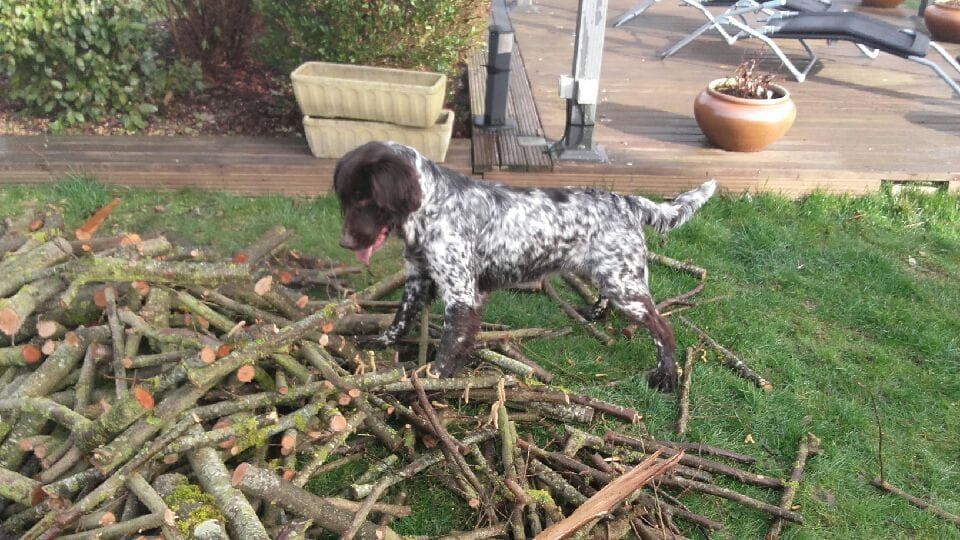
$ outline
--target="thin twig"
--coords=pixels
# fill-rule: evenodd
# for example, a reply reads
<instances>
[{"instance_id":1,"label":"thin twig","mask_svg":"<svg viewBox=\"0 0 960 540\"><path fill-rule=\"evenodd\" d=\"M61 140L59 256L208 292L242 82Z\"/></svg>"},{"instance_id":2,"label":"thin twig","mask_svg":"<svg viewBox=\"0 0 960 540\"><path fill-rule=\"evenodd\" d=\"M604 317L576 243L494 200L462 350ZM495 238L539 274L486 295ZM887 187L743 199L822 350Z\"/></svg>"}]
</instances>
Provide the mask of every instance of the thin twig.
<instances>
[{"instance_id":1,"label":"thin twig","mask_svg":"<svg viewBox=\"0 0 960 540\"><path fill-rule=\"evenodd\" d=\"M616 342L613 338L598 329L594 323L586 319L574 308L567 302L561 298L554 287L547 280L543 280L543 290L553 301L559 305L568 316L578 323L593 337L606 346L611 346Z\"/></svg>"},{"instance_id":2,"label":"thin twig","mask_svg":"<svg viewBox=\"0 0 960 540\"><path fill-rule=\"evenodd\" d=\"M951 523L960 528L960 517L950 513L929 502L912 495L893 485L879 478L872 480L871 484L880 489L903 498L913 505L921 509L926 510L935 515Z\"/></svg>"},{"instance_id":3,"label":"thin twig","mask_svg":"<svg viewBox=\"0 0 960 540\"><path fill-rule=\"evenodd\" d=\"M721 353L723 365L733 370L741 377L751 381L764 391L768 392L773 390L773 385L764 378L755 372L741 359L735 354L721 345L704 331L682 316L677 315L677 319L693 331L710 346L716 349Z\"/></svg>"},{"instance_id":4,"label":"thin twig","mask_svg":"<svg viewBox=\"0 0 960 540\"><path fill-rule=\"evenodd\" d=\"M686 349L685 360L681 377L678 399L678 416L676 426L676 433L678 437L683 437L686 431L689 418L689 400L692 374L694 363L694 350L691 346Z\"/></svg>"}]
</instances>

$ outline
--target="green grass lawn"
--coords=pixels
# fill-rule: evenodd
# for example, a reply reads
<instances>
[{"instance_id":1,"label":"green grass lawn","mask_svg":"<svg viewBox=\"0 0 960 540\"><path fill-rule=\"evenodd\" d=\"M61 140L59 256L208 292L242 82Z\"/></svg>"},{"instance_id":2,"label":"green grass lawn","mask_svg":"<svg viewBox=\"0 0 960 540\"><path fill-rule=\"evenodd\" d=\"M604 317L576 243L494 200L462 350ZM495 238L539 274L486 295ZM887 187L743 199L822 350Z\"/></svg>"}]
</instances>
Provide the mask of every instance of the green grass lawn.
<instances>
[{"instance_id":1,"label":"green grass lawn","mask_svg":"<svg viewBox=\"0 0 960 540\"><path fill-rule=\"evenodd\" d=\"M649 247L666 255L694 262L710 271L702 305L686 311L684 315L737 354L776 386L767 395L711 360L695 367L688 439L746 452L759 458L759 471L787 476L799 438L809 430L823 440L823 454L810 460L797 499L807 525L787 528L788 538L957 538L960 531L894 497L882 494L867 483L877 474L877 431L869 396L876 395L884 431L884 458L887 480L956 514L960 513L960 217L960 200L956 195L883 194L860 198L815 195L796 201L773 196L715 198L687 225L662 238L650 236ZM180 241L211 245L227 254L276 223L297 231L292 247L349 261L352 255L337 247L340 213L331 197L313 200L274 197L244 198L200 192L167 193L131 190L75 179L41 187L0 189L0 215L17 214L26 203L61 205L69 228L116 195L124 199L105 228L140 232L168 230ZM561 385L639 409L654 436L672 438L676 398L649 390L644 377L654 363L652 343L644 335L605 348L577 328L570 336L526 344L530 355L561 375ZM436 534L473 523L456 498L423 483L408 486L416 514L396 523L397 531ZM519 326L561 327L573 324L547 298L522 293L498 292L491 297L484 319ZM690 507L729 525L717 538L759 538L768 526L764 517L718 499L688 496ZM692 289L693 278L654 266L650 281L657 299ZM393 239L361 281L370 282L399 268L399 247ZM696 336L677 325L677 337L680 347L696 345ZM757 490L752 492L775 504L780 494Z\"/></svg>"}]
</instances>

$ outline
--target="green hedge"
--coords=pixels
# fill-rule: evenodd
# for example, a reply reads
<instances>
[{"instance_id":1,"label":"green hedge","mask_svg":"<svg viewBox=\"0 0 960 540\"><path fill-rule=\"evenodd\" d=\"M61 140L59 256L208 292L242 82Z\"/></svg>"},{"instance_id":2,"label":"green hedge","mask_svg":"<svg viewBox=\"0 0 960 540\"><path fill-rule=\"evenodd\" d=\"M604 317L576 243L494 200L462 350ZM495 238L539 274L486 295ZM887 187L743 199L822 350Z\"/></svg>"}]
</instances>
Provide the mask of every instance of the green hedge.
<instances>
[{"instance_id":1,"label":"green hedge","mask_svg":"<svg viewBox=\"0 0 960 540\"><path fill-rule=\"evenodd\" d=\"M153 102L169 91L181 91L199 82L199 68L178 63L166 64L159 59L156 51L157 39L147 23L146 12L142 3L136 0L1 0L0 5L0 65L5 70L9 97L24 104L29 112L54 119L50 127L56 131L73 124L115 116L130 130L145 127L144 116L158 111Z\"/></svg>"},{"instance_id":2,"label":"green hedge","mask_svg":"<svg viewBox=\"0 0 960 540\"><path fill-rule=\"evenodd\" d=\"M259 41L261 54L268 63L289 72L302 62L312 60L354 64L377 65L428 70L451 74L466 49L476 43L487 27L486 9L490 0L259 0L263 19L263 32Z\"/></svg>"}]
</instances>

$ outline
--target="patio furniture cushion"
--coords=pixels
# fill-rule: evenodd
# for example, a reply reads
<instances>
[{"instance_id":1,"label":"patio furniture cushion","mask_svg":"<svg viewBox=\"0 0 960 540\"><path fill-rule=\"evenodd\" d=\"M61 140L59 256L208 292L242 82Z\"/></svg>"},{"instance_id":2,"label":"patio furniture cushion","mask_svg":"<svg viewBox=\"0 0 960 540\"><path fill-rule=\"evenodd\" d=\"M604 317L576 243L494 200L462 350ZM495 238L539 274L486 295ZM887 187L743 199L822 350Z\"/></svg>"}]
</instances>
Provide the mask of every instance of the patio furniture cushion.
<instances>
[{"instance_id":1,"label":"patio furniture cushion","mask_svg":"<svg viewBox=\"0 0 960 540\"><path fill-rule=\"evenodd\" d=\"M923 33L909 33L892 24L857 13L847 12L831 12L829 13L805 13L780 19L772 19L768 22L772 30L768 35L779 38L844 40L857 43L905 58L910 56L923 57L927 54L929 47L929 38Z\"/></svg>"},{"instance_id":2,"label":"patio furniture cushion","mask_svg":"<svg viewBox=\"0 0 960 540\"><path fill-rule=\"evenodd\" d=\"M792 11L804 13L812 13L825 12L833 6L828 2L823 2L819 0L786 0L785 5L777 9L788 11Z\"/></svg>"}]
</instances>

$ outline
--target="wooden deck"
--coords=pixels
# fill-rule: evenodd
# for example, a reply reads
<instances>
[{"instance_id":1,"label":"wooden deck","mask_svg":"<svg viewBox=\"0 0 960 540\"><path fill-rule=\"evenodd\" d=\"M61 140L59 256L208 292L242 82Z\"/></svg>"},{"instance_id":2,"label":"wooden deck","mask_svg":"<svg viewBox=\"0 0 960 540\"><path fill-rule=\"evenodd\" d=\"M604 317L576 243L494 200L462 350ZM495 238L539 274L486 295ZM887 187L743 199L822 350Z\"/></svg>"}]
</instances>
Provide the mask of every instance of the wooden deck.
<instances>
[{"instance_id":1,"label":"wooden deck","mask_svg":"<svg viewBox=\"0 0 960 540\"><path fill-rule=\"evenodd\" d=\"M725 190L776 191L797 195L818 188L831 192L861 193L876 190L882 180L951 182L952 189L960 188L960 99L927 67L882 53L875 61L865 57L850 43L811 42L822 61L805 83L797 83L778 62L764 61L763 66L779 73L778 80L791 92L799 110L797 120L786 137L762 152L745 154L725 152L708 146L691 113L694 98L709 80L728 75L741 60L771 55L756 42L743 42L729 46L712 30L668 60L660 61L655 54L705 22L697 10L664 0L621 28L607 27L595 139L608 153L611 163L604 165L582 165L557 161L552 175L484 175L520 184L589 184L657 194L674 194L713 176ZM573 0L535 0L536 12L513 11L511 18L548 139L562 136L565 117L563 100L557 97L557 76L570 73L577 5ZM901 26L922 25L909 9L869 10L850 0L833 0L839 7L879 16ZM635 0L609 0L609 22L634 5ZM785 50L800 55L802 48L787 41ZM954 54L960 53L960 45L945 45Z\"/></svg>"},{"instance_id":2,"label":"wooden deck","mask_svg":"<svg viewBox=\"0 0 960 540\"><path fill-rule=\"evenodd\" d=\"M156 189L198 188L216 190L243 195L265 195L269 194L315 196L329 192L336 160L313 158L303 138L201 137L164 137L130 136L105 137L85 136L17 137L0 136L0 183L41 183L70 174L91 175L104 182ZM447 156L447 166L470 175L470 141L465 139L452 139Z\"/></svg>"},{"instance_id":3,"label":"wooden deck","mask_svg":"<svg viewBox=\"0 0 960 540\"><path fill-rule=\"evenodd\" d=\"M822 61L806 83L795 83L782 68L780 80L792 93L799 111L796 123L786 137L763 152L747 154L731 153L708 147L693 118L692 101L708 80L726 75L743 59L756 58L762 51L756 42L727 46L714 34L707 34L667 61L659 61L654 54L702 23L699 13L664 0L624 27L607 29L595 139L610 155L610 164L553 163L553 168L512 165L509 153L530 150L519 143L497 157L497 166L483 167L477 176L523 186L592 185L621 191L673 195L714 176L725 191L776 191L795 196L818 188L830 192L864 193L876 190L882 180L942 182L960 190L960 100L926 67L885 55L870 61L848 43L813 43ZM191 137L34 137L0 136L0 183L37 183L70 173L94 175L103 181L152 188L194 187L243 194L317 195L329 191L335 160L313 159L303 138ZM539 118L524 117L531 135L554 140L563 135L564 103L557 95L558 76L570 73L577 2L573 0L535 0L536 12L512 11L511 16L529 84L525 90L519 78L512 83L514 93L528 91ZM474 172L476 160L471 141L458 138L451 143L446 165L467 175ZM904 25L917 24L909 9L869 12ZM634 0L610 0L608 21L632 6ZM851 0L834 0L842 7L860 10ZM948 45L953 54L960 53L960 46Z\"/></svg>"}]
</instances>

